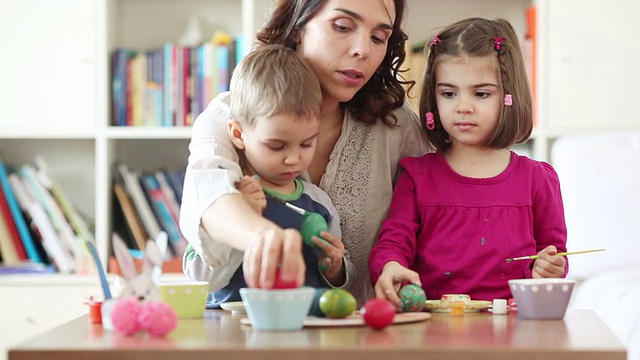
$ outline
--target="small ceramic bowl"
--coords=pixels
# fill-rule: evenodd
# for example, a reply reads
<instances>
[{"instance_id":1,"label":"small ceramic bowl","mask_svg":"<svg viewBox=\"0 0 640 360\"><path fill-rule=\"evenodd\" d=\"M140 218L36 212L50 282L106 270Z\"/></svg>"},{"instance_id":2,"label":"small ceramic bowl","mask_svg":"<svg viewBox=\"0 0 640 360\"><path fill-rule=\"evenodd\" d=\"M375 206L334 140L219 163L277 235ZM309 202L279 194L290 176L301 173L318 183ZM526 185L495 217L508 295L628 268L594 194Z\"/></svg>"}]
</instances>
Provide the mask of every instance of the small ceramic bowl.
<instances>
[{"instance_id":1,"label":"small ceramic bowl","mask_svg":"<svg viewBox=\"0 0 640 360\"><path fill-rule=\"evenodd\" d=\"M181 282L161 282L159 285L160 300L170 305L175 312L178 318L203 318L205 309L207 297L209 292L209 283L204 281L183 281Z\"/></svg>"},{"instance_id":2,"label":"small ceramic bowl","mask_svg":"<svg viewBox=\"0 0 640 360\"><path fill-rule=\"evenodd\" d=\"M571 279L551 278L543 279L516 279L507 281L515 299L517 306L518 315L523 318L530 319L562 319L565 315L570 298L576 281Z\"/></svg>"},{"instance_id":3,"label":"small ceramic bowl","mask_svg":"<svg viewBox=\"0 0 640 360\"><path fill-rule=\"evenodd\" d=\"M315 289L310 287L300 287L302 288L290 289L274 290L247 288L240 289L240 294L242 298L251 323L254 328L260 330L298 330L302 328L306 317L310 309L315 293Z\"/></svg>"},{"instance_id":4,"label":"small ceramic bowl","mask_svg":"<svg viewBox=\"0 0 640 360\"><path fill-rule=\"evenodd\" d=\"M451 303L456 302L461 302L465 304L465 305L471 301L471 299L469 295L465 294L443 294L440 301L444 307L450 306Z\"/></svg>"}]
</instances>

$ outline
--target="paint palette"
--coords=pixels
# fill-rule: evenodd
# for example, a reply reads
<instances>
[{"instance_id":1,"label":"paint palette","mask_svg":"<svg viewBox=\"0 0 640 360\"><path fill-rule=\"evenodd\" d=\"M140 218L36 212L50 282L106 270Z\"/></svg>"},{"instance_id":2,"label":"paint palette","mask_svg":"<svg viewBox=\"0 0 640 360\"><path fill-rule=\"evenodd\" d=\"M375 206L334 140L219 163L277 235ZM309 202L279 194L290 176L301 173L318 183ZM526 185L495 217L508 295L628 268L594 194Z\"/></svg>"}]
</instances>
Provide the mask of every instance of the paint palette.
<instances>
[{"instance_id":1,"label":"paint palette","mask_svg":"<svg viewBox=\"0 0 640 360\"><path fill-rule=\"evenodd\" d=\"M312 316L308 316L304 321L304 328L327 327L344 327L365 326L363 318L357 311L352 315L341 319L323 318ZM393 324L399 324L423 321L431 318L431 314L424 312L411 312L409 313L397 313L393 320ZM241 324L246 325L251 325L250 319L247 317L241 319Z\"/></svg>"},{"instance_id":2,"label":"paint palette","mask_svg":"<svg viewBox=\"0 0 640 360\"><path fill-rule=\"evenodd\" d=\"M244 303L241 301L236 301L232 302L220 303L221 309L232 312L232 314L246 314L246 309L245 311Z\"/></svg>"},{"instance_id":3,"label":"paint palette","mask_svg":"<svg viewBox=\"0 0 640 360\"><path fill-rule=\"evenodd\" d=\"M434 300L427 300L425 308L432 312L451 312L450 305L449 301ZM465 312L477 312L488 309L492 305L492 301L476 300L470 300L466 302L465 308Z\"/></svg>"}]
</instances>

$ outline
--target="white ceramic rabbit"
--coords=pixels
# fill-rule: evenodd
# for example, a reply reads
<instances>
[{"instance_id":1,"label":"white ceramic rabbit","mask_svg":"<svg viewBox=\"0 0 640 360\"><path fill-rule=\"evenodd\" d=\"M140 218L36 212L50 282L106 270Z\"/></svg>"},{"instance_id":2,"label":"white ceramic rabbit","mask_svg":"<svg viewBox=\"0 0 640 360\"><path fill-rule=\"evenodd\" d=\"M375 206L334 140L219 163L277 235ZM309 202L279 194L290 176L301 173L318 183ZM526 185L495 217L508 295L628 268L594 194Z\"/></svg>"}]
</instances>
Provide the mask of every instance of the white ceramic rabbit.
<instances>
[{"instance_id":1,"label":"white ceramic rabbit","mask_svg":"<svg viewBox=\"0 0 640 360\"><path fill-rule=\"evenodd\" d=\"M145 247L144 252L142 269L140 273L137 272L132 255L122 239L114 233L113 238L113 249L119 265L125 280L125 286L120 297L136 297L140 302L153 301L159 301L160 299L158 290L152 276L154 268L162 266L162 255L155 241L151 240L147 241Z\"/></svg>"}]
</instances>

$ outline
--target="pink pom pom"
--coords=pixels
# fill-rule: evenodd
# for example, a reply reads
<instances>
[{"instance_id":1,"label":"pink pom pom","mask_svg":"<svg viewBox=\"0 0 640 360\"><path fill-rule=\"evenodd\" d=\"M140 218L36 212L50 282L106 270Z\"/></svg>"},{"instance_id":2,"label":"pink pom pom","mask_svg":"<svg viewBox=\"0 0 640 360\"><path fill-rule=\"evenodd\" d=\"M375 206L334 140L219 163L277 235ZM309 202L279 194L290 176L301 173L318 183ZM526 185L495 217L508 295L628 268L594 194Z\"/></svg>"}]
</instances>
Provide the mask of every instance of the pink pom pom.
<instances>
[{"instance_id":1,"label":"pink pom pom","mask_svg":"<svg viewBox=\"0 0 640 360\"><path fill-rule=\"evenodd\" d=\"M173 330L177 324L177 317L173 309L166 303L158 301L152 301L144 304L142 310L138 316L138 323L140 324L141 328L148 331L151 336L163 336Z\"/></svg>"},{"instance_id":2,"label":"pink pom pom","mask_svg":"<svg viewBox=\"0 0 640 360\"><path fill-rule=\"evenodd\" d=\"M114 331L128 336L135 333L141 329L138 322L138 317L144 306L135 298L128 297L119 299L114 305L111 314L111 320Z\"/></svg>"}]
</instances>

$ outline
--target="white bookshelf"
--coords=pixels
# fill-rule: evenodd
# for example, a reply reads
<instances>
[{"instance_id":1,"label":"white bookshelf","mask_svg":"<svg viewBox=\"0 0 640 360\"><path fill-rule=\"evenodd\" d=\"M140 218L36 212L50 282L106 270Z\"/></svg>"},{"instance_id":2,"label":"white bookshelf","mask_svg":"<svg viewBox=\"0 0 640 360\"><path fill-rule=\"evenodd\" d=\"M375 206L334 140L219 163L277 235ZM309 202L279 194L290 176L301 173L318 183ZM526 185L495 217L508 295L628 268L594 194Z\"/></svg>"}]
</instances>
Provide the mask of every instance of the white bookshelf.
<instances>
[{"instance_id":1,"label":"white bookshelf","mask_svg":"<svg viewBox=\"0 0 640 360\"><path fill-rule=\"evenodd\" d=\"M185 31L190 20L197 17L206 36L218 28L235 35L244 34L249 40L262 20L270 0L59 0L0 0L0 39L5 50L0 62L0 147L5 161L16 166L33 162L36 155L42 155L49 164L54 176L80 211L95 220L95 233L101 258L106 262L111 230L112 164L123 161L131 169L154 170L158 168L177 169L186 165L191 128L110 127L110 55L117 46L126 46L142 50L156 47L167 41L176 42ZM633 0L616 0L616 6L609 6L598 0L409 0L405 23L412 43L431 37L438 27L467 16L500 16L509 19L523 38L525 30L525 9L534 2L538 7L539 54L538 61L538 98L539 124L531 141L519 149L537 159L548 160L553 139L565 134L602 131L640 131L640 124L631 111L633 99L638 98L640 75L635 65L639 62L640 50L631 46L637 42L630 28L638 29L632 15L635 5ZM601 16L604 11L611 12L611 16Z\"/></svg>"}]
</instances>

